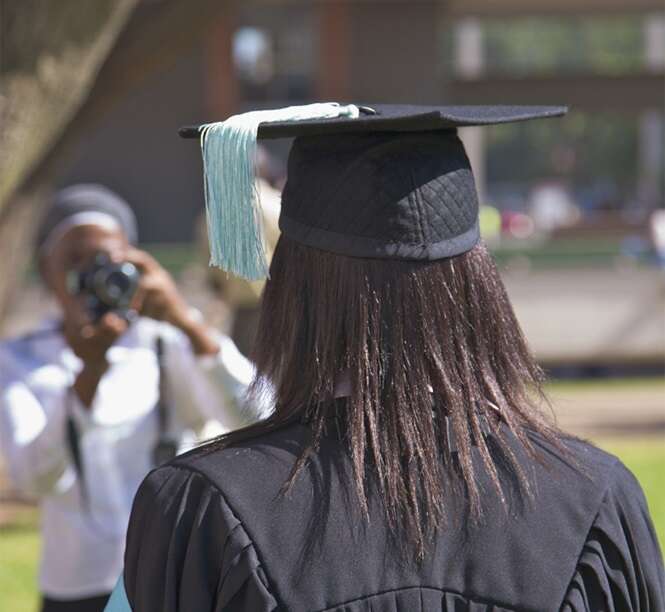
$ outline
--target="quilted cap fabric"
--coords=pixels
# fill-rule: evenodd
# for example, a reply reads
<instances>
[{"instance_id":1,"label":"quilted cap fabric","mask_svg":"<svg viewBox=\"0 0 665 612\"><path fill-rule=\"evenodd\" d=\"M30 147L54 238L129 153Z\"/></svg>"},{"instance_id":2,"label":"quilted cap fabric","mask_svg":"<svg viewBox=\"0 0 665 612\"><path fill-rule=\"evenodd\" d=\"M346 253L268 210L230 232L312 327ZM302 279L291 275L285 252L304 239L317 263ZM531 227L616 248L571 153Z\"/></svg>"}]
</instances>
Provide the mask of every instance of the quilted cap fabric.
<instances>
[{"instance_id":1,"label":"quilted cap fabric","mask_svg":"<svg viewBox=\"0 0 665 612\"><path fill-rule=\"evenodd\" d=\"M349 256L409 260L435 260L460 254L471 249L479 241L477 196L471 168L463 146L454 130L413 133L371 133L302 137L295 139L289 159L287 183L283 192L280 228L285 236L308 246Z\"/></svg>"}]
</instances>

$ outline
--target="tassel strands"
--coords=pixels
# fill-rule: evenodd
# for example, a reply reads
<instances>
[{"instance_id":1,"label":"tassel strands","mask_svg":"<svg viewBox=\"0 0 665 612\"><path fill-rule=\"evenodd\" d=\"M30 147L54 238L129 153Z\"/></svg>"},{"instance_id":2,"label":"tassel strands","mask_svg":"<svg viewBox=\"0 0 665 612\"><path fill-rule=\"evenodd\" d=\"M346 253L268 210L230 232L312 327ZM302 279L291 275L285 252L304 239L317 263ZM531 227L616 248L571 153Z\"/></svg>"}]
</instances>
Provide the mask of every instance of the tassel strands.
<instances>
[{"instance_id":1,"label":"tassel strands","mask_svg":"<svg viewBox=\"0 0 665 612\"><path fill-rule=\"evenodd\" d=\"M360 109L353 105L343 106L336 103L318 103L302 106L295 106L273 110L254 111L233 116L225 121L203 125L200 129L200 138L204 169L204 184L210 254L210 264L224 269L248 280L257 280L268 277L268 264L266 259L259 194L256 185L255 163L258 128L261 123L342 117L358 118Z\"/></svg>"}]
</instances>

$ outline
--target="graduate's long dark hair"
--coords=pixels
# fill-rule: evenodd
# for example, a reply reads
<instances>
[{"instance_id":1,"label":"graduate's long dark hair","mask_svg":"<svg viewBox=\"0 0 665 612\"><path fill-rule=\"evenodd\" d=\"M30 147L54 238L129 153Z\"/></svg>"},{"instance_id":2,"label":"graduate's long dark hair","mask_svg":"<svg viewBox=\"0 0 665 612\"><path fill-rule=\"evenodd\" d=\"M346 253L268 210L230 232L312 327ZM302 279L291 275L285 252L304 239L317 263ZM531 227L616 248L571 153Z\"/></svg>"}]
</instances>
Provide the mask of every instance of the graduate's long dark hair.
<instances>
[{"instance_id":1,"label":"graduate's long dark hair","mask_svg":"<svg viewBox=\"0 0 665 612\"><path fill-rule=\"evenodd\" d=\"M356 258L315 250L282 237L277 245L263 297L260 322L253 355L258 373L252 390L259 393L266 385L274 387L276 410L270 419L219 440L224 444L269 431L298 418L309 424L311 435L285 486L288 491L317 447L333 414L341 422L353 467L353 484L361 511L368 512L369 482L376 483L390 525L420 560L426 554L429 537L444 524L453 491L462 492L474 517L482 516L482 496L478 484L478 469L485 470L497 494L503 499L499 464L507 464L525 492L530 493L528 477L505 436L506 428L528 453L536 454L529 431L559 446L559 431L540 410L546 402L542 389L543 375L529 351L492 258L483 243L461 256L428 263ZM446 434L446 417L458 447L453 457ZM349 396L334 400L336 386L348 382ZM484 422L494 433L488 441L480 430ZM482 463L472 461L473 452L479 453Z\"/></svg>"}]
</instances>

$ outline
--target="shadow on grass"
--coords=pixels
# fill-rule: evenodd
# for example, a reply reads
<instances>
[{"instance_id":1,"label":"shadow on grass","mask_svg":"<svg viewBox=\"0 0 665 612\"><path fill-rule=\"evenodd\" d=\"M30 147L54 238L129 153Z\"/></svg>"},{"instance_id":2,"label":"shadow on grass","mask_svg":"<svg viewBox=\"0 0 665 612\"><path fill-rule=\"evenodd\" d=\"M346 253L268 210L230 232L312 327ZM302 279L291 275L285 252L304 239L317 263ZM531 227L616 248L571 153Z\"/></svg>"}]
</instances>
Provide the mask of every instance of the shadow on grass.
<instances>
[{"instance_id":1,"label":"shadow on grass","mask_svg":"<svg viewBox=\"0 0 665 612\"><path fill-rule=\"evenodd\" d=\"M19 522L12 522L4 524L0 527L0 539L4 535L15 534L32 533L38 530L39 526L37 521L33 522L25 522L21 521Z\"/></svg>"}]
</instances>

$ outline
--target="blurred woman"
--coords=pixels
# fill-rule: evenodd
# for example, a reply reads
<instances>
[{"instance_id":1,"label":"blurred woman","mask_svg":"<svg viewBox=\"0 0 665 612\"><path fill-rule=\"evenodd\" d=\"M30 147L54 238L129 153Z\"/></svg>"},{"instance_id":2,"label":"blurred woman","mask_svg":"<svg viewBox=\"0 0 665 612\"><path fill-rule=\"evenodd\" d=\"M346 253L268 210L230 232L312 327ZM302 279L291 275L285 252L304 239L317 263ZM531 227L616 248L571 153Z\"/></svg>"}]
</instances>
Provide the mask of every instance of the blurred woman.
<instances>
[{"instance_id":1,"label":"blurred woman","mask_svg":"<svg viewBox=\"0 0 665 612\"><path fill-rule=\"evenodd\" d=\"M129 206L109 190L95 185L78 185L61 191L45 217L38 239L37 257L42 277L58 303L60 315L29 334L0 344L0 436L3 454L17 488L40 499L42 530L42 554L40 576L44 612L102 610L123 564L124 538L134 493L145 475L217 422L226 430L251 422L253 415L242 411L240 401L254 371L228 338L211 333L184 300L167 272L148 254L135 248L136 222ZM96 283L114 283L113 272L122 275L122 270L108 265L129 263L138 276L136 290L126 310L104 308L95 295L105 287L76 287L80 275L93 275Z\"/></svg>"}]
</instances>

